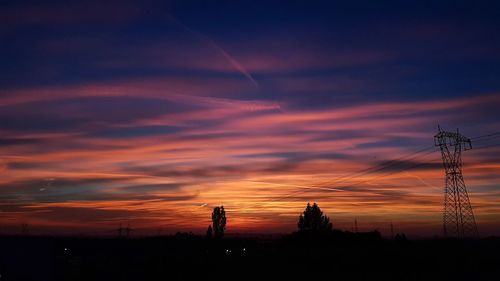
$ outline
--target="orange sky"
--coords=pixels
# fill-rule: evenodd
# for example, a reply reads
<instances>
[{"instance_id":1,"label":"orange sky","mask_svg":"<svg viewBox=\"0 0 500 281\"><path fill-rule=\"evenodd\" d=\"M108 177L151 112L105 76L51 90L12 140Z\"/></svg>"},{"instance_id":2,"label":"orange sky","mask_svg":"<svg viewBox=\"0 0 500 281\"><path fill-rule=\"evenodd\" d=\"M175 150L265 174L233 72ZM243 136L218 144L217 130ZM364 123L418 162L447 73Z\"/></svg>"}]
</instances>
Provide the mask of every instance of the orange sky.
<instances>
[{"instance_id":1,"label":"orange sky","mask_svg":"<svg viewBox=\"0 0 500 281\"><path fill-rule=\"evenodd\" d=\"M441 235L444 174L439 153L432 142L439 123L444 130L457 130L472 139L473 149L463 153L464 175L481 235L500 234L500 121L498 110L500 103L500 50L498 9L434 3L435 7L417 4L408 9L401 5L367 2L362 5L340 4L335 1L272 2L218 1L202 4L189 1L120 1L105 3L93 0L62 3L55 1L0 1L0 51L3 60L0 69L0 233L20 233L22 224L28 224L32 233L111 234L121 224L136 228L135 234L172 233L179 231L204 232L210 222L212 208L223 204L228 214L228 233L290 232L296 229L296 221L308 202L317 202L338 229L351 229L355 218L361 230L379 229L386 236L392 221L397 232L426 236Z\"/></svg>"},{"instance_id":2,"label":"orange sky","mask_svg":"<svg viewBox=\"0 0 500 281\"><path fill-rule=\"evenodd\" d=\"M297 218L307 202L317 202L338 228L350 229L356 217L362 230L377 229L387 233L390 221L401 231L423 234L439 234L442 214L443 176L439 151L433 147L434 120L452 118L457 110L470 114L485 104L499 102L498 96L490 95L472 99L460 99L455 102L435 101L377 103L312 111L287 109L285 105L254 101L248 104L237 100L214 98L189 98L187 102L204 104L200 109L135 120L125 124L119 123L109 127L108 131L145 126L183 126L182 131L162 135L90 136L86 133L72 132L47 133L29 132L17 138L36 141L10 145L2 149L2 221L10 229L27 222L33 228L89 233L104 231L126 223L146 233L162 228L167 232L180 230L202 232L210 222L211 207L224 204L228 217L228 232L282 232L295 230ZM487 232L493 232L500 215L499 194L492 182L498 180L500 165L497 161L498 146L464 152L464 174L479 225L486 225ZM477 145L487 144L491 137L479 141ZM207 126L194 126L198 122L207 122ZM398 163L385 163L396 158ZM96 90L90 92L92 96L100 93ZM474 129L464 128L463 134Z\"/></svg>"}]
</instances>

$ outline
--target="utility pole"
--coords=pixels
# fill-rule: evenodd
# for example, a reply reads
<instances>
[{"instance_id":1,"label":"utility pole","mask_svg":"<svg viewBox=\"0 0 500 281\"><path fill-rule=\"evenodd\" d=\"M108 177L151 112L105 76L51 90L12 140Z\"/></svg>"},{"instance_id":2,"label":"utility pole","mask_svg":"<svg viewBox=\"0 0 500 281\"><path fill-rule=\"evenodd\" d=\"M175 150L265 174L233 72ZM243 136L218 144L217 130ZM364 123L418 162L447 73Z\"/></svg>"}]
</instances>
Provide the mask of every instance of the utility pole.
<instances>
[{"instance_id":1,"label":"utility pole","mask_svg":"<svg viewBox=\"0 0 500 281\"><path fill-rule=\"evenodd\" d=\"M438 126L438 133L434 137L435 146L440 147L445 175L444 200L443 231L445 237L462 238L478 238L479 236L477 227L464 180L462 174L462 163L461 156L462 150L464 151L472 149L471 140L460 134L458 128L456 132L450 132L444 131Z\"/></svg>"},{"instance_id":2,"label":"utility pole","mask_svg":"<svg viewBox=\"0 0 500 281\"><path fill-rule=\"evenodd\" d=\"M391 221L390 225L391 239L394 239L394 231L393 222Z\"/></svg>"},{"instance_id":3,"label":"utility pole","mask_svg":"<svg viewBox=\"0 0 500 281\"><path fill-rule=\"evenodd\" d=\"M131 229L129 224L124 228L120 222L120 226L117 230L118 234L119 237L124 238L122 237L128 238L130 234L131 231L133 231L133 229Z\"/></svg>"},{"instance_id":4,"label":"utility pole","mask_svg":"<svg viewBox=\"0 0 500 281\"><path fill-rule=\"evenodd\" d=\"M29 225L27 223L23 223L21 226L21 234L24 236L26 236L30 234Z\"/></svg>"},{"instance_id":5,"label":"utility pole","mask_svg":"<svg viewBox=\"0 0 500 281\"><path fill-rule=\"evenodd\" d=\"M122 237L123 228L121 222L120 225L118 229L117 228L118 236L121 237Z\"/></svg>"},{"instance_id":6,"label":"utility pole","mask_svg":"<svg viewBox=\"0 0 500 281\"><path fill-rule=\"evenodd\" d=\"M130 233L132 230L130 227L129 223L125 229L126 237L127 238L128 238Z\"/></svg>"}]
</instances>

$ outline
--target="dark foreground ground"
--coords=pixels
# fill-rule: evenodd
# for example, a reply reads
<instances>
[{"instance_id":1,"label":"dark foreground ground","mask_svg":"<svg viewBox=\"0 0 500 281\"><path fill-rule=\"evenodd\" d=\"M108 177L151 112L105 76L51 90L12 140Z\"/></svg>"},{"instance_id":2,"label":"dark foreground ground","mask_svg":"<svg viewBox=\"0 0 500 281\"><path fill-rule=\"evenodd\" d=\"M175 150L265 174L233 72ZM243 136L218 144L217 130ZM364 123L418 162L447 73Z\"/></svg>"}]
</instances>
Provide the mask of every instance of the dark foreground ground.
<instances>
[{"instance_id":1,"label":"dark foreground ground","mask_svg":"<svg viewBox=\"0 0 500 281\"><path fill-rule=\"evenodd\" d=\"M500 280L500 241L497 237L473 241L429 240L422 241L384 240L374 234L341 234L325 237L311 237L287 236L279 239L231 238L220 240L210 240L195 236L185 234L181 235L149 238L78 238L0 236L0 280L200 280L286 280L310 279L330 280Z\"/></svg>"}]
</instances>

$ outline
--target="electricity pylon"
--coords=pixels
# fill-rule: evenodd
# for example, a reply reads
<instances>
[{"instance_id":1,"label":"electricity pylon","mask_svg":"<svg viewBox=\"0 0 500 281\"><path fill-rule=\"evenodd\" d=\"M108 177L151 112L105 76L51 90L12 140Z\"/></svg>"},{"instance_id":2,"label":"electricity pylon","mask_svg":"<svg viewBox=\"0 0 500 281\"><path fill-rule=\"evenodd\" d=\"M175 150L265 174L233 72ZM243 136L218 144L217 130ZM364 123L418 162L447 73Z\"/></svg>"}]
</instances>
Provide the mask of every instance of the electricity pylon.
<instances>
[{"instance_id":1,"label":"electricity pylon","mask_svg":"<svg viewBox=\"0 0 500 281\"><path fill-rule=\"evenodd\" d=\"M131 231L133 231L133 229L129 227L131 226L129 224L126 228L122 227L122 224L119 225L121 226L117 229L116 229L120 238L128 238Z\"/></svg>"},{"instance_id":2,"label":"electricity pylon","mask_svg":"<svg viewBox=\"0 0 500 281\"><path fill-rule=\"evenodd\" d=\"M445 173L444 202L443 227L445 237L464 238L478 238L478 231L473 212L470 202L466 187L462 174L462 169L461 152L467 150L472 149L471 140L460 134L459 131L453 132L442 131L438 125L439 132L434 137L435 145L440 147Z\"/></svg>"}]
</instances>

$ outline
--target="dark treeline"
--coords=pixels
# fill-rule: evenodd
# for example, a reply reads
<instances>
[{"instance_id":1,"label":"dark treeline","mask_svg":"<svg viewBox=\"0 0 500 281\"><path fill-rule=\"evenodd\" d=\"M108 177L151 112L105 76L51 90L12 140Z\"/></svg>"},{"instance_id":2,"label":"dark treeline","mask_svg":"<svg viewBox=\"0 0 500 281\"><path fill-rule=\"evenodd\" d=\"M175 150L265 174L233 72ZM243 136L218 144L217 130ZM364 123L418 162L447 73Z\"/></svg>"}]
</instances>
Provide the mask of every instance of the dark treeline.
<instances>
[{"instance_id":1,"label":"dark treeline","mask_svg":"<svg viewBox=\"0 0 500 281\"><path fill-rule=\"evenodd\" d=\"M431 240L411 241L382 239L377 232L365 233L354 233L334 230L330 233L317 236L294 234L272 239L242 238L208 239L202 236L185 233L175 235L144 238L83 238L8 236L0 237L0 273L3 280L191 280L196 277L211 280L256 280L269 279L325 277L329 280L496 280L500 274L499 263L500 239L487 239L463 241L455 240Z\"/></svg>"},{"instance_id":2,"label":"dark treeline","mask_svg":"<svg viewBox=\"0 0 500 281\"><path fill-rule=\"evenodd\" d=\"M316 204L308 204L298 219L296 232L278 237L231 238L223 236L227 221L224 207L215 207L212 216L212 224L208 227L206 235L195 235L191 233L179 233L175 235L140 238L115 237L111 238L42 237L21 235L0 237L0 280L191 280L195 279L210 280L294 280L310 278L325 280L498 280L500 259L500 239L462 240L442 239L411 241L400 233L393 239L383 239L379 232L352 232L338 230Z\"/></svg>"}]
</instances>

